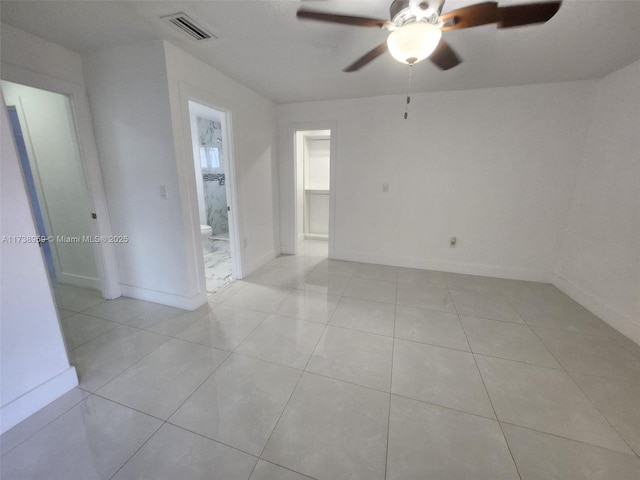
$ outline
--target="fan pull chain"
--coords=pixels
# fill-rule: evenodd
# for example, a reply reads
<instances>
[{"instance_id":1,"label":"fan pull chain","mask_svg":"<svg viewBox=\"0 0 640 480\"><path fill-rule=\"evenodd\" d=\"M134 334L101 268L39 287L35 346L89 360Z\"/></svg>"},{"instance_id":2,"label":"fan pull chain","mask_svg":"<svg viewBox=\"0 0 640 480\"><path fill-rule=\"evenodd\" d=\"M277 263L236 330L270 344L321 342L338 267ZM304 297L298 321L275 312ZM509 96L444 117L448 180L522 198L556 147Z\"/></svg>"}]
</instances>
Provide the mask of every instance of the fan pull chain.
<instances>
[{"instance_id":1,"label":"fan pull chain","mask_svg":"<svg viewBox=\"0 0 640 480\"><path fill-rule=\"evenodd\" d=\"M408 85L406 103L406 104L404 116L405 121L408 117L408 110L411 99L412 85L412 75L413 67L414 63L409 63L409 72Z\"/></svg>"}]
</instances>

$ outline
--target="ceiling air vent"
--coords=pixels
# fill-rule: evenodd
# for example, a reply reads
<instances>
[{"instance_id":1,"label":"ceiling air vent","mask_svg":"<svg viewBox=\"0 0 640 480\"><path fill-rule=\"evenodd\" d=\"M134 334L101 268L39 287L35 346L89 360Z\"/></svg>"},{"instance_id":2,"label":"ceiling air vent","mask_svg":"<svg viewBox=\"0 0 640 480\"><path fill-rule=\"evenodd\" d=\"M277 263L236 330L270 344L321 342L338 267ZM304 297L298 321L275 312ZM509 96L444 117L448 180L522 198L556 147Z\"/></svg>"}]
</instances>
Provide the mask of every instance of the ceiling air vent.
<instances>
[{"instance_id":1,"label":"ceiling air vent","mask_svg":"<svg viewBox=\"0 0 640 480\"><path fill-rule=\"evenodd\" d=\"M169 23L180 30L184 34L188 35L192 39L199 41L211 39L218 39L215 35L206 29L198 25L188 16L182 12L162 17L161 19Z\"/></svg>"}]
</instances>

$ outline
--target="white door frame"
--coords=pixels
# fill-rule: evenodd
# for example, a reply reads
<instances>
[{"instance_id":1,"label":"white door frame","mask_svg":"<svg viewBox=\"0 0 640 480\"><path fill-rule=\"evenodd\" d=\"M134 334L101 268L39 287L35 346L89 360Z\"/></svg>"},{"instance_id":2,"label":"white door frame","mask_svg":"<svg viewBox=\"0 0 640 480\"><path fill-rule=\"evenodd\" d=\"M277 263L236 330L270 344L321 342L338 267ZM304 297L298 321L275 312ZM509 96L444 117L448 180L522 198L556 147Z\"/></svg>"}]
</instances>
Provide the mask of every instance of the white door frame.
<instances>
[{"instance_id":1,"label":"white door frame","mask_svg":"<svg viewBox=\"0 0 640 480\"><path fill-rule=\"evenodd\" d=\"M208 92L187 83L179 82L180 98L180 108L182 113L183 149L184 162L178 166L179 176L181 170L185 173L180 183L187 189L185 198L189 201L183 202L183 208L185 212L185 218L189 220L185 234L187 239L191 238L189 245L190 266L195 268L197 289L202 299L206 302L207 295L201 241L200 221L193 151L191 137L191 114L189 106L189 101L220 112L222 116L222 125L223 145L225 149L225 184L227 188L227 204L231 209L228 217L229 221L230 243L234 278L239 279L243 278L242 250L240 246L240 222L237 198L236 172L234 150L234 144L231 111L208 100L211 96Z\"/></svg>"},{"instance_id":2,"label":"white door frame","mask_svg":"<svg viewBox=\"0 0 640 480\"><path fill-rule=\"evenodd\" d=\"M7 81L60 94L67 96L70 100L83 175L88 195L89 206L92 212L96 214L97 218L91 222L92 228L92 235L109 237L112 233L108 212L89 107L84 86L58 79L2 62L0 66L1 72L0 78ZM98 242L93 244L96 264L101 285L102 296L108 300L122 296L119 282L119 273L115 251L113 243L105 242Z\"/></svg>"},{"instance_id":3,"label":"white door frame","mask_svg":"<svg viewBox=\"0 0 640 480\"><path fill-rule=\"evenodd\" d=\"M287 184L291 187L287 193L288 201L287 218L288 216L286 235L290 247L286 253L298 254L298 210L304 206L298 206L296 190L297 186L298 168L296 154L296 131L330 130L330 174L328 246L328 257L333 258L335 246L336 173L337 155L337 129L335 123L330 121L321 121L319 122L306 122L290 124L287 129L285 153L289 172Z\"/></svg>"}]
</instances>

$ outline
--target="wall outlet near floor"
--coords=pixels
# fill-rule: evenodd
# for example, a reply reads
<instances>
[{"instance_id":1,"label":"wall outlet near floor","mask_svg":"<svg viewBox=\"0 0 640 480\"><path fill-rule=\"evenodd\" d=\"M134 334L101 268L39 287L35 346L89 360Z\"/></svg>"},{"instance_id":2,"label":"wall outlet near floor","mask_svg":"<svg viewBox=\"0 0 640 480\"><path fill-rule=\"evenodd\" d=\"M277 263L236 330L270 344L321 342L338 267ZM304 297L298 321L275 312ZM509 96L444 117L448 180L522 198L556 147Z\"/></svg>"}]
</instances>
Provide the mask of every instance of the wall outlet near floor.
<instances>
[{"instance_id":1,"label":"wall outlet near floor","mask_svg":"<svg viewBox=\"0 0 640 480\"><path fill-rule=\"evenodd\" d=\"M167 189L166 185L160 185L160 196L161 200L167 200L168 196L167 195Z\"/></svg>"},{"instance_id":2,"label":"wall outlet near floor","mask_svg":"<svg viewBox=\"0 0 640 480\"><path fill-rule=\"evenodd\" d=\"M382 186L382 191L384 192L388 192L389 190L389 183L383 183Z\"/></svg>"},{"instance_id":3,"label":"wall outlet near floor","mask_svg":"<svg viewBox=\"0 0 640 480\"><path fill-rule=\"evenodd\" d=\"M246 248L248 244L248 242L246 238L244 238L243 241L243 248Z\"/></svg>"},{"instance_id":4,"label":"wall outlet near floor","mask_svg":"<svg viewBox=\"0 0 640 480\"><path fill-rule=\"evenodd\" d=\"M457 238L455 237L451 237L450 240L450 247L455 247L457 242Z\"/></svg>"}]
</instances>

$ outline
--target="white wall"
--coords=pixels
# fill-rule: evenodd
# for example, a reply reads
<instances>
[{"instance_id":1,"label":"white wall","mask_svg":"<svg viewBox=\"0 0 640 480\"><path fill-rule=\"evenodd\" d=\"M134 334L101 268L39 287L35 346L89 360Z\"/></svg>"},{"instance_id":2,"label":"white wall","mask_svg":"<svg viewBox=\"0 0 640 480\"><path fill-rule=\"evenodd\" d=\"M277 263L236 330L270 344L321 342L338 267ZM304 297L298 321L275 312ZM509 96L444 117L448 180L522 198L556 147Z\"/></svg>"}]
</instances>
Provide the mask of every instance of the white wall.
<instances>
[{"instance_id":1,"label":"white wall","mask_svg":"<svg viewBox=\"0 0 640 480\"><path fill-rule=\"evenodd\" d=\"M558 259L554 284L636 342L640 344L640 60L606 77L598 82L594 109L584 150L583 158L574 192L562 249Z\"/></svg>"},{"instance_id":2,"label":"white wall","mask_svg":"<svg viewBox=\"0 0 640 480\"><path fill-rule=\"evenodd\" d=\"M202 266L197 191L193 186L195 179L188 98L230 112L233 124L233 147L236 166L238 207L241 236L247 243L243 253L243 274L250 273L276 254L276 200L275 147L276 113L271 102L166 42L154 41L93 52L83 57L84 71L93 114L105 185L114 234L129 235L130 243L116 246L123 294L185 308L195 308L206 300L205 285L199 281ZM160 199L160 185L166 186L168 199ZM200 95L182 95L191 88Z\"/></svg>"},{"instance_id":3,"label":"white wall","mask_svg":"<svg viewBox=\"0 0 640 480\"><path fill-rule=\"evenodd\" d=\"M78 384L75 369L69 365L54 302L40 249L36 243L12 243L0 242L0 326L2 333L0 337L0 369L2 381L0 388L0 433L4 432ZM27 194L9 124L4 99L0 105L1 158L0 183L0 236L36 236L36 231L28 200Z\"/></svg>"},{"instance_id":4,"label":"white wall","mask_svg":"<svg viewBox=\"0 0 640 480\"><path fill-rule=\"evenodd\" d=\"M128 235L129 242L115 245L120 275L120 284L124 295L185 308L195 308L202 302L195 294L195 289L186 260L185 239L182 228L181 200L176 168L163 41L152 41L93 52L83 57L83 66L94 122L106 194L114 235ZM166 186L167 198L161 199L161 186Z\"/></svg>"},{"instance_id":5,"label":"white wall","mask_svg":"<svg viewBox=\"0 0 640 480\"><path fill-rule=\"evenodd\" d=\"M89 201L98 218L92 222L92 234L108 236L112 233L98 158L93 129L82 69L82 61L81 56L62 47L2 23L0 30L0 57L1 61L0 76L5 80L61 94L67 96L71 102L83 165L89 190ZM94 244L93 250L101 282L101 291L104 298L118 298L121 294L118 279L117 265L113 244L107 243Z\"/></svg>"},{"instance_id":6,"label":"white wall","mask_svg":"<svg viewBox=\"0 0 640 480\"><path fill-rule=\"evenodd\" d=\"M187 233L193 229L199 229L199 219L190 214L190 203L195 202L195 192L188 186L194 177L188 113L188 100L191 99L229 113L232 124L232 144L224 150L226 162L231 149L235 167L237 208L242 256L242 272L245 277L279 253L277 198L277 118L275 105L269 100L166 42L165 47L175 144L175 154L184 195L183 212L185 220L184 229ZM196 269L199 239L196 245L192 245L192 265Z\"/></svg>"},{"instance_id":7,"label":"white wall","mask_svg":"<svg viewBox=\"0 0 640 480\"><path fill-rule=\"evenodd\" d=\"M587 129L595 81L413 95L408 120L404 120L404 95L283 105L279 107L279 125L282 133L280 177L282 195L281 210L286 213L294 199L292 156L285 151L292 144L287 134L295 124L318 123L333 124L332 139L337 142L335 163L336 167L334 253L335 258L525 279L548 281L555 265ZM281 236L284 247L292 236L290 218L283 218ZM451 236L459 238L457 248L448 247ZM390 183L389 193L382 193L382 183Z\"/></svg>"},{"instance_id":8,"label":"white wall","mask_svg":"<svg viewBox=\"0 0 640 480\"><path fill-rule=\"evenodd\" d=\"M81 56L62 47L44 40L6 24L2 23L0 27L0 47L2 62L10 64L29 70L43 73L54 78L78 84L84 84Z\"/></svg>"},{"instance_id":9,"label":"white wall","mask_svg":"<svg viewBox=\"0 0 640 480\"><path fill-rule=\"evenodd\" d=\"M74 121L68 96L3 81L2 89L7 105L14 105L18 113L45 223L48 235L78 237L93 235L88 197L79 153ZM100 282L94 254L94 245L89 243L50 242L54 258L58 282L100 289Z\"/></svg>"}]
</instances>

